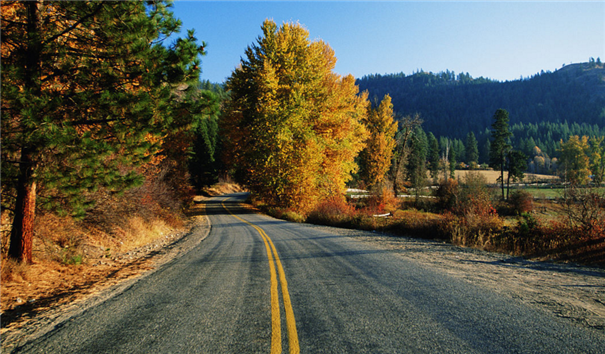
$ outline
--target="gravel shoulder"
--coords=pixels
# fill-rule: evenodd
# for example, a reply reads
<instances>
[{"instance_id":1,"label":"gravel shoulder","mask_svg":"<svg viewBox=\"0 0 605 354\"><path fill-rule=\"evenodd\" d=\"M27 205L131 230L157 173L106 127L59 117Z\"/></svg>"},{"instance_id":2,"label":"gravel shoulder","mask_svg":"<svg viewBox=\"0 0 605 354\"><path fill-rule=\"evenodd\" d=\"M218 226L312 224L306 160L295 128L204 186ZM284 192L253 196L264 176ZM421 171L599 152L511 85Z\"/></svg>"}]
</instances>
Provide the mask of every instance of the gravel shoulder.
<instances>
[{"instance_id":1,"label":"gravel shoulder","mask_svg":"<svg viewBox=\"0 0 605 354\"><path fill-rule=\"evenodd\" d=\"M354 238L363 242L369 242L399 255L443 272L453 277L462 279L533 306L545 309L559 317L568 319L581 326L605 332L605 269L568 264L529 260L519 257L456 246L443 242L388 235L379 233L322 226L310 225L310 227L321 228L339 235Z\"/></svg>"}]
</instances>

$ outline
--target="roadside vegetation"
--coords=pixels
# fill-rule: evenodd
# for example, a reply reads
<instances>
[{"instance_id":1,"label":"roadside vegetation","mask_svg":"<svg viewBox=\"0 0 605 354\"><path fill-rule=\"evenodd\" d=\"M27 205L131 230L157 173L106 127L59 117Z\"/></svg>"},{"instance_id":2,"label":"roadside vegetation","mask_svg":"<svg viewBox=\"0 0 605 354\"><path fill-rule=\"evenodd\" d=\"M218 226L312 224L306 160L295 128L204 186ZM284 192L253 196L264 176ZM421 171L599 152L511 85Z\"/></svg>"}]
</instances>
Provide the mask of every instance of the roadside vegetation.
<instances>
[{"instance_id":1,"label":"roadside vegetation","mask_svg":"<svg viewBox=\"0 0 605 354\"><path fill-rule=\"evenodd\" d=\"M485 176L490 174L476 171L459 180L444 180L432 193L428 190L417 198L411 195L396 199L389 188L357 199L354 193L344 201L337 199L323 201L316 209L305 215L287 209L271 208L258 202L256 206L276 217L291 221L382 232L396 236L404 236L443 240L457 245L541 260L556 260L596 266L605 266L605 188L562 186L549 188L554 197L545 198L542 192L535 193L532 189L514 188L506 202L499 199L500 191L498 187L489 186Z\"/></svg>"}]
</instances>

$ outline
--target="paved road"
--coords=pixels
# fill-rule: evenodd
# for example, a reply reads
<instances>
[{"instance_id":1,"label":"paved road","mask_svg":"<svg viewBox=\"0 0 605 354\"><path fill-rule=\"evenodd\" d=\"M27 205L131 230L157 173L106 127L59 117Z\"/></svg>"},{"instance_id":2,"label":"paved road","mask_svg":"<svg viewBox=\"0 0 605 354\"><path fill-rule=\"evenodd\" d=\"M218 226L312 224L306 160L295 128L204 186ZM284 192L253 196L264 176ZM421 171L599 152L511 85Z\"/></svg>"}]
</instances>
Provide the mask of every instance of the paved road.
<instances>
[{"instance_id":1,"label":"paved road","mask_svg":"<svg viewBox=\"0 0 605 354\"><path fill-rule=\"evenodd\" d=\"M214 198L206 205L213 228L206 240L183 256L174 260L111 299L63 323L54 330L21 348L17 352L70 353L269 353L273 352L330 353L605 353L605 333L581 327L548 313L426 267L367 242L361 242L300 224L289 223L246 212L235 201L243 196L238 194L223 202L224 198Z\"/></svg>"}]
</instances>

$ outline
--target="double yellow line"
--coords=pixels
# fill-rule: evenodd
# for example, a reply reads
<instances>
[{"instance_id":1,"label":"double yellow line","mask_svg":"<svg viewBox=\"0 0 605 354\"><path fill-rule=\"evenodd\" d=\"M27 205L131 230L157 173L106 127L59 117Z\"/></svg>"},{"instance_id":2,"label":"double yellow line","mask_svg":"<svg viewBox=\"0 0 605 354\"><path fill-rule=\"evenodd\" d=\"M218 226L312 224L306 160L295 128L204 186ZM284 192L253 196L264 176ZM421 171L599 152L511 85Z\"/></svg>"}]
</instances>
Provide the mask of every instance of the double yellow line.
<instances>
[{"instance_id":1,"label":"double yellow line","mask_svg":"<svg viewBox=\"0 0 605 354\"><path fill-rule=\"evenodd\" d=\"M287 281L278 253L271 239L263 229L245 220L231 212L223 203L231 198L226 198L220 203L232 216L256 229L263 239L266 248L270 270L271 286L271 315L272 320L271 353L276 354L282 352L281 328L281 321L279 301L277 274L279 274L279 282L281 285L281 289L285 312L289 351L290 354L296 354L300 353L298 338L296 327L295 319L287 286Z\"/></svg>"}]
</instances>

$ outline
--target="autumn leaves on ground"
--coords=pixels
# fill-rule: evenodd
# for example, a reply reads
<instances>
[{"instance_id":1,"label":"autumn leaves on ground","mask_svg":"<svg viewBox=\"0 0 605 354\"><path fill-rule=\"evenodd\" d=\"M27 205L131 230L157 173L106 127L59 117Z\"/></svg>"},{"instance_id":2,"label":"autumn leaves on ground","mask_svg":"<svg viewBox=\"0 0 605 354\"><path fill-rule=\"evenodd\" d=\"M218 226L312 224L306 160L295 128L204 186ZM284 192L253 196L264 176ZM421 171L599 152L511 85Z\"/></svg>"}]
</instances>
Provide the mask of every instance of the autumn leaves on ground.
<instances>
[{"instance_id":1,"label":"autumn leaves on ground","mask_svg":"<svg viewBox=\"0 0 605 354\"><path fill-rule=\"evenodd\" d=\"M194 31L168 45L163 40L180 28L165 2L2 2L2 300L3 324L72 298L73 291L93 291L96 280L125 278L147 267L144 256L183 235L189 226L188 209L200 206L192 202L197 193L216 194L235 190L217 181L234 181L251 191L251 202L259 209L285 219L444 239L456 244L545 259L562 259L602 265L605 258L605 201L602 184L605 171L604 137L572 137L559 143L560 157L544 182L559 191L556 204L545 199L536 203L532 194L514 185L523 180L529 158L509 144L508 111L494 107L489 163L499 177L497 190L484 177L485 172L470 171L464 178L456 178L457 166L479 168L477 142L469 131L465 156L458 156L446 138L442 147L435 136L422 130L422 116L397 117L389 95L370 99L367 92L360 93L354 77L334 74L336 54L323 40L309 41L309 33L302 25L287 23L280 26L268 20L262 24L263 35L245 50L244 57L224 86L200 81L200 56L205 54L205 43L198 43ZM367 190L370 198L356 198L346 194L349 187Z\"/></svg>"}]
</instances>

